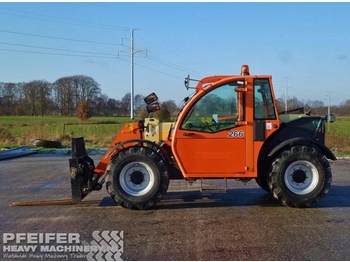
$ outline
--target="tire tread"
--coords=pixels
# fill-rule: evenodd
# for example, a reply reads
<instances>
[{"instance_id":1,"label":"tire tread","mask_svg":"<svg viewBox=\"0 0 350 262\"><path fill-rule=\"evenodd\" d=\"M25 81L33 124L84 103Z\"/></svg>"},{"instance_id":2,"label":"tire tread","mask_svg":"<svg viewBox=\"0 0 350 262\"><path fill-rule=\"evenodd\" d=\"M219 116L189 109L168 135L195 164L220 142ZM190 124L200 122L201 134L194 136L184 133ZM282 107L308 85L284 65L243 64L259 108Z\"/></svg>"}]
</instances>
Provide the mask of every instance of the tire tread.
<instances>
[{"instance_id":1,"label":"tire tread","mask_svg":"<svg viewBox=\"0 0 350 262\"><path fill-rule=\"evenodd\" d=\"M323 154L323 156L314 148L306 146L294 146L287 150L283 151L280 156L275 159L272 164L272 170L269 176L269 188L274 198L278 200L284 205L300 208L310 207L314 204L320 202L323 198L328 192L332 181L332 176L331 169L329 163L327 159ZM285 192L285 190L290 191L287 189L283 189L280 183L281 183L280 178L284 176L284 174L281 174L281 169L284 162L289 158L298 154L304 157L313 159L317 159L322 167L324 172L324 184L318 194L314 195L307 199L302 198L304 197L299 197L295 194L291 192Z\"/></svg>"},{"instance_id":2,"label":"tire tread","mask_svg":"<svg viewBox=\"0 0 350 262\"><path fill-rule=\"evenodd\" d=\"M114 201L119 205L125 208L136 210L144 210L150 208L156 204L163 198L166 193L168 189L169 183L169 178L167 168L161 156L150 148L142 147L131 147L118 153L108 164L106 170L106 187L108 192ZM114 171L122 160L133 155L141 155L146 157L150 160L157 166L160 176L160 183L158 188L154 194L151 197L144 200L134 201L125 198L120 194L118 192L114 184L115 175ZM137 199L139 197L133 197Z\"/></svg>"}]
</instances>

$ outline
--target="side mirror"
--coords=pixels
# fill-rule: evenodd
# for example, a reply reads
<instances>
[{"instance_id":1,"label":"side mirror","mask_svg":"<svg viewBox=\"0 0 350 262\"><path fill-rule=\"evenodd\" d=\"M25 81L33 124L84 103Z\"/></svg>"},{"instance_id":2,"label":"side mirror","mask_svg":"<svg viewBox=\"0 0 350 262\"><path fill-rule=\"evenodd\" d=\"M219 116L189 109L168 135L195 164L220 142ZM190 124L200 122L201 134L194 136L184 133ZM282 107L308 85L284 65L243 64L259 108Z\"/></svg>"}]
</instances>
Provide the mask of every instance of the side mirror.
<instances>
[{"instance_id":1,"label":"side mirror","mask_svg":"<svg viewBox=\"0 0 350 262\"><path fill-rule=\"evenodd\" d=\"M160 106L158 102L155 102L155 103L147 105L147 112L150 113L155 112L159 110L160 110Z\"/></svg>"},{"instance_id":2,"label":"side mirror","mask_svg":"<svg viewBox=\"0 0 350 262\"><path fill-rule=\"evenodd\" d=\"M157 96L154 92L144 98L145 103L148 105L152 104L154 101L158 100L158 97Z\"/></svg>"}]
</instances>

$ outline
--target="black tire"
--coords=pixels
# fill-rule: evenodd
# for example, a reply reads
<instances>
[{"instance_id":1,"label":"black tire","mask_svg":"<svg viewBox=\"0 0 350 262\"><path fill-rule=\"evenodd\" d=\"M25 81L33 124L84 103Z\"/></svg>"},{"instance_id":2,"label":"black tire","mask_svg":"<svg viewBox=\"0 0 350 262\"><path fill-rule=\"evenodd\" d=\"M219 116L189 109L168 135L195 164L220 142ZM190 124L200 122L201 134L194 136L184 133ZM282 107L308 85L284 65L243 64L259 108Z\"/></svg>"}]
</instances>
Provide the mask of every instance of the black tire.
<instances>
[{"instance_id":1,"label":"black tire","mask_svg":"<svg viewBox=\"0 0 350 262\"><path fill-rule=\"evenodd\" d=\"M121 206L126 208L143 210L151 207L160 201L166 193L169 185L169 178L166 166L162 158L158 153L151 149L143 147L132 147L118 153L116 157L111 160L106 169L106 182L107 190L115 201Z\"/></svg>"},{"instance_id":2,"label":"black tire","mask_svg":"<svg viewBox=\"0 0 350 262\"><path fill-rule=\"evenodd\" d=\"M271 162L268 160L266 159L262 162L264 163L259 163L259 167L258 168L259 172L258 173L258 177L255 179L258 185L264 190L269 193L270 193L269 184L269 174L271 173L272 167Z\"/></svg>"},{"instance_id":3,"label":"black tire","mask_svg":"<svg viewBox=\"0 0 350 262\"><path fill-rule=\"evenodd\" d=\"M62 148L62 144L61 141L53 141L42 139L33 139L29 142L34 146L38 147L53 148Z\"/></svg>"},{"instance_id":4,"label":"black tire","mask_svg":"<svg viewBox=\"0 0 350 262\"><path fill-rule=\"evenodd\" d=\"M275 160L272 165L272 170L269 176L269 187L273 196L283 204L288 206L301 208L306 207L310 207L315 203L320 202L323 197L328 193L332 179L332 175L330 166L325 156L320 154L315 148L307 146L295 146L281 153Z\"/></svg>"},{"instance_id":5,"label":"black tire","mask_svg":"<svg viewBox=\"0 0 350 262\"><path fill-rule=\"evenodd\" d=\"M270 191L268 183L268 176L264 175L266 176L260 177L258 177L255 179L258 185L264 190L270 193Z\"/></svg>"}]
</instances>

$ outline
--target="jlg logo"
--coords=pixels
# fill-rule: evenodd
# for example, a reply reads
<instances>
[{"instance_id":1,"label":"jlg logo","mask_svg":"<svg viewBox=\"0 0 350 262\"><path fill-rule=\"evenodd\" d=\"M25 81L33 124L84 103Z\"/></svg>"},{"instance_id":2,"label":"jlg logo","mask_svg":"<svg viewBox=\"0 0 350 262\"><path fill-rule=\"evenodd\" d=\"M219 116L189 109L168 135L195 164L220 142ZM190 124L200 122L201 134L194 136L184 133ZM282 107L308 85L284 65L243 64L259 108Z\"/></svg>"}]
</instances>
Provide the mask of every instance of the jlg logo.
<instances>
[{"instance_id":1,"label":"jlg logo","mask_svg":"<svg viewBox=\"0 0 350 262\"><path fill-rule=\"evenodd\" d=\"M240 130L235 131L231 130L228 132L228 137L231 138L240 138L244 137L244 131Z\"/></svg>"}]
</instances>

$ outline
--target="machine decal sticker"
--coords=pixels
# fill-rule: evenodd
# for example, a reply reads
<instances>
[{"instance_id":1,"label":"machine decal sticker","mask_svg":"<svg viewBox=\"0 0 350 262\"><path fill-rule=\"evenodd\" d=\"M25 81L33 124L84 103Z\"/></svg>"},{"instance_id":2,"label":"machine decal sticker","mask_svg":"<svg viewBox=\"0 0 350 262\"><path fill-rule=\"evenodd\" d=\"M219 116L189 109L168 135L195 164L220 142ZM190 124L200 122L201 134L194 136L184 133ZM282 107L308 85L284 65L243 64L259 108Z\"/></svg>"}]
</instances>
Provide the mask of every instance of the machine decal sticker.
<instances>
[{"instance_id":1,"label":"machine decal sticker","mask_svg":"<svg viewBox=\"0 0 350 262\"><path fill-rule=\"evenodd\" d=\"M244 132L243 130L239 130L233 131L235 130L232 130L228 131L228 138L243 138L244 136Z\"/></svg>"}]
</instances>

